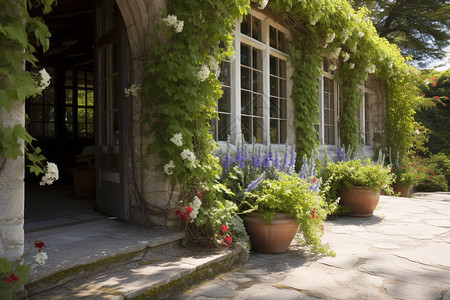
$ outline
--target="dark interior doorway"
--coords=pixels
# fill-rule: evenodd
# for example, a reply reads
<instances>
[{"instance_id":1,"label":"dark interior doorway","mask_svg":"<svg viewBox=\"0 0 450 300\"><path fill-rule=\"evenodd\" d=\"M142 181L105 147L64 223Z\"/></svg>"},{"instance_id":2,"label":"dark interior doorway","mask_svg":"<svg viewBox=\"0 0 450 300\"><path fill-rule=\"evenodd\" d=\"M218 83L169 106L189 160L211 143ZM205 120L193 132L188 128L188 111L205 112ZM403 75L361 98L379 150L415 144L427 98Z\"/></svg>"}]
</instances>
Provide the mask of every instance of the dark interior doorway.
<instances>
[{"instance_id":1,"label":"dark interior doorway","mask_svg":"<svg viewBox=\"0 0 450 300\"><path fill-rule=\"evenodd\" d=\"M29 14L42 16L51 33L50 48L46 53L37 53L39 64L35 71L45 68L51 77L51 85L43 91L43 95L26 101L26 112L28 116L27 127L32 136L36 138L35 146L39 146L48 161L57 163L59 170L59 179L50 187L39 187L40 178L26 172L26 185L25 230L36 230L36 228L72 223L98 217L95 211L95 175L94 171L95 139L95 109L94 47L95 19L94 0L58 0L57 4L49 14L41 15L40 9L32 10Z\"/></svg>"}]
</instances>

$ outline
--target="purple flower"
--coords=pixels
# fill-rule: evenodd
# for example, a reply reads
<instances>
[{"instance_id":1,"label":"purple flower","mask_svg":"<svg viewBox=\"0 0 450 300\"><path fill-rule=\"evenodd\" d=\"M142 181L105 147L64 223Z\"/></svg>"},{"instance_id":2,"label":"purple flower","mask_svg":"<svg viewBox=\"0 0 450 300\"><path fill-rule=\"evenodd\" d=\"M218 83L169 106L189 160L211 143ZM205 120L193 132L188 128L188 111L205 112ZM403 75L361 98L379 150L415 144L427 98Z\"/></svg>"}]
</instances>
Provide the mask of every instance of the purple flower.
<instances>
[{"instance_id":1,"label":"purple flower","mask_svg":"<svg viewBox=\"0 0 450 300\"><path fill-rule=\"evenodd\" d=\"M245 165L247 157L247 153L244 148L241 153L240 160L239 165L240 163L240 166L242 169L245 168Z\"/></svg>"},{"instance_id":2,"label":"purple flower","mask_svg":"<svg viewBox=\"0 0 450 300\"><path fill-rule=\"evenodd\" d=\"M289 165L288 164L289 169L289 173L293 173L295 171L295 167L296 155L297 155L295 151L295 149L293 146L291 150L291 155Z\"/></svg>"},{"instance_id":3,"label":"purple flower","mask_svg":"<svg viewBox=\"0 0 450 300\"><path fill-rule=\"evenodd\" d=\"M245 190L245 192L247 192L256 188L259 184L264 178L265 173L262 173L258 178L251 182Z\"/></svg>"},{"instance_id":4,"label":"purple flower","mask_svg":"<svg viewBox=\"0 0 450 300\"><path fill-rule=\"evenodd\" d=\"M337 159L338 163L340 161L344 161L344 150L339 144L337 152Z\"/></svg>"},{"instance_id":5,"label":"purple flower","mask_svg":"<svg viewBox=\"0 0 450 300\"><path fill-rule=\"evenodd\" d=\"M284 154L284 156L283 163L281 169L282 172L285 172L287 167L288 161L288 152L286 147Z\"/></svg>"},{"instance_id":6,"label":"purple flower","mask_svg":"<svg viewBox=\"0 0 450 300\"><path fill-rule=\"evenodd\" d=\"M230 163L230 159L228 154L227 154L224 159L223 165L223 169L227 169L229 167Z\"/></svg>"},{"instance_id":7,"label":"purple flower","mask_svg":"<svg viewBox=\"0 0 450 300\"><path fill-rule=\"evenodd\" d=\"M277 170L279 169L279 162L278 153L276 150L275 154L275 158L274 165Z\"/></svg>"}]
</instances>

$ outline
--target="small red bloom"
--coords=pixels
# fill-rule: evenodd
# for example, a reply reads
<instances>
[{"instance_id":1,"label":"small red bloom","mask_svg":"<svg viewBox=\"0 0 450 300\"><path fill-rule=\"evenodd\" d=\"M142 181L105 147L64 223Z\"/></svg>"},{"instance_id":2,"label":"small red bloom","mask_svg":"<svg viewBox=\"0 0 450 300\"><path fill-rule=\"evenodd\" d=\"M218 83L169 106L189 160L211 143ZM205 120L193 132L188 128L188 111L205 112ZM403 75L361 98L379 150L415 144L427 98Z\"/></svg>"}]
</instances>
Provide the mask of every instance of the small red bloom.
<instances>
[{"instance_id":1,"label":"small red bloom","mask_svg":"<svg viewBox=\"0 0 450 300\"><path fill-rule=\"evenodd\" d=\"M434 171L432 174L433 175L435 175Z\"/></svg>"},{"instance_id":2,"label":"small red bloom","mask_svg":"<svg viewBox=\"0 0 450 300\"><path fill-rule=\"evenodd\" d=\"M322 226L322 231L324 231L324 226Z\"/></svg>"},{"instance_id":3,"label":"small red bloom","mask_svg":"<svg viewBox=\"0 0 450 300\"><path fill-rule=\"evenodd\" d=\"M225 225L222 225L221 228L223 232L226 232L228 229L229 228Z\"/></svg>"},{"instance_id":4,"label":"small red bloom","mask_svg":"<svg viewBox=\"0 0 450 300\"><path fill-rule=\"evenodd\" d=\"M404 166L402 166L402 169L404 169Z\"/></svg>"},{"instance_id":5,"label":"small red bloom","mask_svg":"<svg viewBox=\"0 0 450 300\"><path fill-rule=\"evenodd\" d=\"M418 171L421 171L421 169L418 169Z\"/></svg>"},{"instance_id":6,"label":"small red bloom","mask_svg":"<svg viewBox=\"0 0 450 300\"><path fill-rule=\"evenodd\" d=\"M427 172L429 172L428 168L426 171Z\"/></svg>"},{"instance_id":7,"label":"small red bloom","mask_svg":"<svg viewBox=\"0 0 450 300\"><path fill-rule=\"evenodd\" d=\"M312 181L314 184L316 182L316 178L313 178Z\"/></svg>"},{"instance_id":8,"label":"small red bloom","mask_svg":"<svg viewBox=\"0 0 450 300\"><path fill-rule=\"evenodd\" d=\"M394 169L390 169L390 172L394 171L392 170Z\"/></svg>"},{"instance_id":9,"label":"small red bloom","mask_svg":"<svg viewBox=\"0 0 450 300\"><path fill-rule=\"evenodd\" d=\"M40 252L41 252L42 248L46 247L45 246L45 243L41 241L35 241L35 247L40 249L37 251Z\"/></svg>"},{"instance_id":10,"label":"small red bloom","mask_svg":"<svg viewBox=\"0 0 450 300\"><path fill-rule=\"evenodd\" d=\"M13 288L12 283L13 282L18 282L19 280L19 276L16 276L13 272L6 281L10 286L10 288Z\"/></svg>"},{"instance_id":11,"label":"small red bloom","mask_svg":"<svg viewBox=\"0 0 450 300\"><path fill-rule=\"evenodd\" d=\"M430 176L430 180L431 179L434 177Z\"/></svg>"},{"instance_id":12,"label":"small red bloom","mask_svg":"<svg viewBox=\"0 0 450 300\"><path fill-rule=\"evenodd\" d=\"M436 86L436 83L433 83L432 86Z\"/></svg>"}]
</instances>

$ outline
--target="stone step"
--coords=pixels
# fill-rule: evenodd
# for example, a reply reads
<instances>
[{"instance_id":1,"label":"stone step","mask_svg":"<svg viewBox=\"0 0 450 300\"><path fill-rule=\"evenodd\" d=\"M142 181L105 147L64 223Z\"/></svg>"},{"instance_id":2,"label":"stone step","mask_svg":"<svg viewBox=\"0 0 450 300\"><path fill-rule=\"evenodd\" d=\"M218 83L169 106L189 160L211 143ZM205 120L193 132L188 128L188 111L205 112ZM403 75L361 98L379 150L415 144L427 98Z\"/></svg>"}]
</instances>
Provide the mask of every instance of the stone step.
<instances>
[{"instance_id":1,"label":"stone step","mask_svg":"<svg viewBox=\"0 0 450 300\"><path fill-rule=\"evenodd\" d=\"M219 251L194 251L179 247L153 253L148 253L139 261L126 266L87 277L73 280L59 287L41 293L28 298L39 300L81 299L173 299L184 291L205 280L213 278L221 273L227 272L237 267L245 261L246 254L241 248L227 249Z\"/></svg>"},{"instance_id":2,"label":"stone step","mask_svg":"<svg viewBox=\"0 0 450 300\"><path fill-rule=\"evenodd\" d=\"M45 266L33 266L29 281L25 287L29 299L130 299L143 295L150 295L154 298L175 291L179 293L183 289L190 288L192 284L235 267L244 261L246 256L241 249L202 252L189 250L178 246L184 237L184 232L158 228L146 229L117 220L102 219L91 222L25 234L25 239L31 242L37 239L43 240L47 246L43 250L49 255ZM35 264L33 257L28 257L25 263L29 265Z\"/></svg>"}]
</instances>

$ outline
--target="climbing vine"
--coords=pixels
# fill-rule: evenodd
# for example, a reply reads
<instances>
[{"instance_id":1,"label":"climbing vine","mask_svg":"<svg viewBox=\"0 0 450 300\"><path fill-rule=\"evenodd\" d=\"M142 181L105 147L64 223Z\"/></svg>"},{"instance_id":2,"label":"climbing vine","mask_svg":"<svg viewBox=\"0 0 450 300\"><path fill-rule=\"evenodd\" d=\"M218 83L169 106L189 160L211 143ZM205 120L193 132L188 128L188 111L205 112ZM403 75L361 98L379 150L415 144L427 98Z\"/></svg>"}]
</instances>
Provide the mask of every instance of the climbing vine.
<instances>
[{"instance_id":1,"label":"climbing vine","mask_svg":"<svg viewBox=\"0 0 450 300\"><path fill-rule=\"evenodd\" d=\"M55 0L18 1L0 0L0 54L0 107L6 114L10 113L15 102L23 103L28 98L41 93L47 82L46 73L32 74L23 67L25 62L35 66L37 60L33 54L36 50L35 46L40 46L45 52L49 47L50 32L41 18L29 16L29 8L36 6L41 6L44 13L49 13ZM41 154L39 148L34 148L31 143L34 139L29 135L24 126L17 124L8 127L0 118L0 173L7 158L15 159L24 154L21 149L20 139L26 142L26 146L30 151L26 154L31 162L30 171L37 174L43 172L42 162L45 158Z\"/></svg>"}]
</instances>

